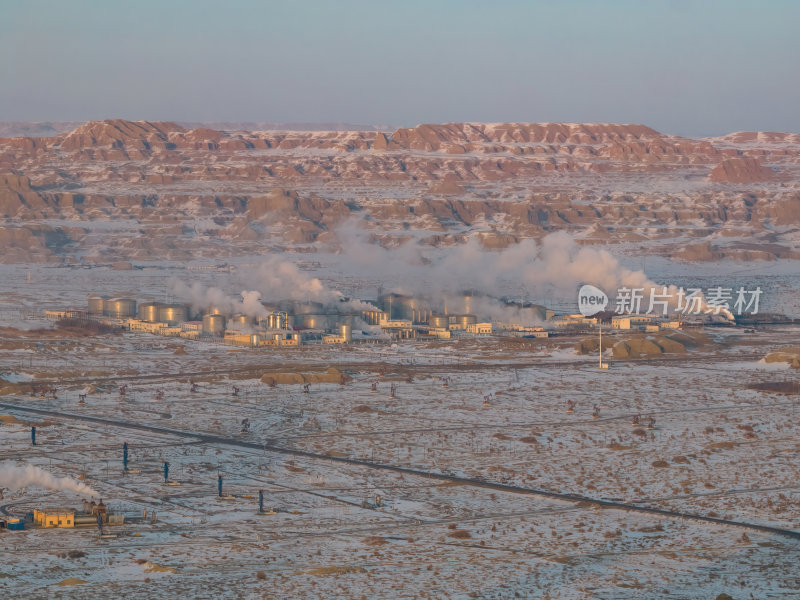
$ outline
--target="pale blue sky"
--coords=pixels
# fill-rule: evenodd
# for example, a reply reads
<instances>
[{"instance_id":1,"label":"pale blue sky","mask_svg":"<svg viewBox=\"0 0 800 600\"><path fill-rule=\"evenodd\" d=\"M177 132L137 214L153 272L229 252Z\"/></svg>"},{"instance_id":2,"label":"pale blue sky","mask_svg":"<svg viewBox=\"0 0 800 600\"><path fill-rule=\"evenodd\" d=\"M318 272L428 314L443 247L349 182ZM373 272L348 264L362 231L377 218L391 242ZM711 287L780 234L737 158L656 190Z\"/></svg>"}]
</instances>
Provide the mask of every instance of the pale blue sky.
<instances>
[{"instance_id":1,"label":"pale blue sky","mask_svg":"<svg viewBox=\"0 0 800 600\"><path fill-rule=\"evenodd\" d=\"M207 1L203 0L73 1L0 0L0 120L77 120L111 118L199 121L339 122L409 125L450 121L574 121L643 123L672 134L711 135L740 130L800 131L800 2L789 0L720 1L710 0L505 1L449 0L319 0Z\"/></svg>"}]
</instances>

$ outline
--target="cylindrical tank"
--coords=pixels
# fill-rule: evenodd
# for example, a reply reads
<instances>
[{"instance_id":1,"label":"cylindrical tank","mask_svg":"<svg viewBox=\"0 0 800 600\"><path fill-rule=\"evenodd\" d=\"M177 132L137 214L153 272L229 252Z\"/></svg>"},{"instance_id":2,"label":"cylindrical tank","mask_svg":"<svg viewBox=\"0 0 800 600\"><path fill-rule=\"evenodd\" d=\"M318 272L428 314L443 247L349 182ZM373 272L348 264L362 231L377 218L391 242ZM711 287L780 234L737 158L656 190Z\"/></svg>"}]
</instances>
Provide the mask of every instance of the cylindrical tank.
<instances>
[{"instance_id":1,"label":"cylindrical tank","mask_svg":"<svg viewBox=\"0 0 800 600\"><path fill-rule=\"evenodd\" d=\"M339 326L340 336L348 342L352 341L352 326L348 324L343 324Z\"/></svg>"},{"instance_id":2,"label":"cylindrical tank","mask_svg":"<svg viewBox=\"0 0 800 600\"><path fill-rule=\"evenodd\" d=\"M270 314L267 318L267 327L270 329L287 329L288 325L288 318L286 313L280 312L275 312Z\"/></svg>"},{"instance_id":3,"label":"cylindrical tank","mask_svg":"<svg viewBox=\"0 0 800 600\"><path fill-rule=\"evenodd\" d=\"M414 312L414 319L413 319L415 323L428 323L431 315L429 308L417 308Z\"/></svg>"},{"instance_id":4,"label":"cylindrical tank","mask_svg":"<svg viewBox=\"0 0 800 600\"><path fill-rule=\"evenodd\" d=\"M136 316L136 301L128 298L114 298L104 300L104 306L103 313L114 318L123 318Z\"/></svg>"},{"instance_id":5,"label":"cylindrical tank","mask_svg":"<svg viewBox=\"0 0 800 600\"><path fill-rule=\"evenodd\" d=\"M387 313L383 311L371 310L366 310L361 312L362 319L370 325L378 325L384 320L388 317Z\"/></svg>"},{"instance_id":6,"label":"cylindrical tank","mask_svg":"<svg viewBox=\"0 0 800 600\"><path fill-rule=\"evenodd\" d=\"M181 304L163 304L158 306L158 321L172 325L175 325L187 321L187 310L185 305Z\"/></svg>"},{"instance_id":7,"label":"cylindrical tank","mask_svg":"<svg viewBox=\"0 0 800 600\"><path fill-rule=\"evenodd\" d=\"M89 314L101 315L104 311L104 302L107 298L94 294L88 295L88 310Z\"/></svg>"},{"instance_id":8,"label":"cylindrical tank","mask_svg":"<svg viewBox=\"0 0 800 600\"><path fill-rule=\"evenodd\" d=\"M152 322L158 322L158 303L149 302L139 305L138 310L138 317L141 321Z\"/></svg>"},{"instance_id":9,"label":"cylindrical tank","mask_svg":"<svg viewBox=\"0 0 800 600\"><path fill-rule=\"evenodd\" d=\"M225 330L225 317L220 314L205 314L202 318L202 329L204 333L216 336L221 336Z\"/></svg>"},{"instance_id":10,"label":"cylindrical tank","mask_svg":"<svg viewBox=\"0 0 800 600\"><path fill-rule=\"evenodd\" d=\"M468 325L477 323L477 316L472 314L464 314L456 316L456 322L461 328L465 329Z\"/></svg>"},{"instance_id":11,"label":"cylindrical tank","mask_svg":"<svg viewBox=\"0 0 800 600\"><path fill-rule=\"evenodd\" d=\"M251 326L253 323L253 319L247 315L241 314L237 314L232 316L228 322L228 328L233 329L244 329Z\"/></svg>"},{"instance_id":12,"label":"cylindrical tank","mask_svg":"<svg viewBox=\"0 0 800 600\"><path fill-rule=\"evenodd\" d=\"M309 314L319 314L323 308L323 304L316 302L299 302L294 305L293 309L294 315Z\"/></svg>"},{"instance_id":13,"label":"cylindrical tank","mask_svg":"<svg viewBox=\"0 0 800 600\"><path fill-rule=\"evenodd\" d=\"M203 312L204 316L206 314L214 314L221 315L225 314L223 310L221 308L212 306L211 307L207 307Z\"/></svg>"},{"instance_id":14,"label":"cylindrical tank","mask_svg":"<svg viewBox=\"0 0 800 600\"><path fill-rule=\"evenodd\" d=\"M329 316L322 314L302 314L294 316L296 321L300 327L310 329L318 329L323 330L329 328Z\"/></svg>"},{"instance_id":15,"label":"cylindrical tank","mask_svg":"<svg viewBox=\"0 0 800 600\"><path fill-rule=\"evenodd\" d=\"M449 324L449 317L441 315L431 315L428 322L430 327L439 328L448 328Z\"/></svg>"},{"instance_id":16,"label":"cylindrical tank","mask_svg":"<svg viewBox=\"0 0 800 600\"><path fill-rule=\"evenodd\" d=\"M407 320L414 321L416 314L416 304L414 298L397 294L388 294L378 299L390 320Z\"/></svg>"}]
</instances>

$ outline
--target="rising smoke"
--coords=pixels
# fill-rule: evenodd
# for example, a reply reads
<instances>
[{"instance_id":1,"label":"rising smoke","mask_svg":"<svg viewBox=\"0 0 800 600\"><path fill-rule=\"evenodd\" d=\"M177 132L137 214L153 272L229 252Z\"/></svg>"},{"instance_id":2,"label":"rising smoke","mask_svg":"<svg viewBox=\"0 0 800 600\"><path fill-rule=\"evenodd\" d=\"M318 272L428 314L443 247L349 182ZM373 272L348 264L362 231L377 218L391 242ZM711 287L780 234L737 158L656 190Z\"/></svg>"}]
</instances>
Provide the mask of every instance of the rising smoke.
<instances>
[{"instance_id":1,"label":"rising smoke","mask_svg":"<svg viewBox=\"0 0 800 600\"><path fill-rule=\"evenodd\" d=\"M565 231L548 234L539 241L528 239L500 250L486 250L475 235L464 244L442 248L432 248L411 244L389 249L370 243L362 229L347 223L339 234L342 269L351 264L358 270L357 275L368 278L382 277L394 283L397 290L411 295L437 299L447 303L453 312L464 310L464 292L471 292L470 310L493 319L520 322L532 319L531 315L496 299L501 296L512 296L521 300L525 295L543 297L542 290L547 290L547 296L572 300L580 283L591 283L605 290L613 297L619 288L644 288L646 297L650 290L662 293L664 286L649 279L644 271L626 269L615 256L603 248L581 245ZM666 285L668 294L677 301L677 288Z\"/></svg>"},{"instance_id":2,"label":"rising smoke","mask_svg":"<svg viewBox=\"0 0 800 600\"><path fill-rule=\"evenodd\" d=\"M497 299L503 296L543 298L541 291L546 288L548 297L572 299L580 283L591 283L605 290L613 297L620 287L653 289L660 293L664 287L650 280L644 271L626 269L615 256L605 249L581 245L567 232L557 232L546 235L540 241L528 239L499 250L487 250L475 235L460 245L437 248L409 242L389 249L376 244L360 222L351 220L340 225L336 231L337 254L331 257L340 272L349 278L381 282L385 289L426 299L438 310L448 307L450 312L464 312L464 292L469 291L473 297L470 310L491 319L521 322L531 319L524 312ZM174 281L172 293L190 302L198 310L212 306L228 311L261 318L266 312L261 302L276 302L287 300L318 302L343 311L376 310L372 304L356 299L345 300L344 295L297 266L283 255L271 255L246 273L246 281L253 290L241 292L241 300L229 296L219 288ZM668 286L668 292L677 298L675 286Z\"/></svg>"},{"instance_id":3,"label":"rising smoke","mask_svg":"<svg viewBox=\"0 0 800 600\"><path fill-rule=\"evenodd\" d=\"M250 291L246 290L241 292L241 299L232 297L222 290L216 287L208 287L198 282L193 282L189 284L179 280L174 280L169 283L171 293L191 304L194 310L199 311L213 307L229 314L240 313L253 317L263 317L268 313L261 303L261 294L254 290Z\"/></svg>"},{"instance_id":4,"label":"rising smoke","mask_svg":"<svg viewBox=\"0 0 800 600\"><path fill-rule=\"evenodd\" d=\"M253 289L241 291L241 299L232 297L217 287L207 287L198 282L188 284L179 280L170 281L170 290L172 294L190 303L194 310L199 311L212 307L218 308L226 313L233 314L239 313L256 318L264 317L268 312L261 301L275 304L287 300L302 302L316 302L345 311L378 310L375 306L357 299L346 299L343 293L327 286L319 279L302 270L293 262L275 255L264 258L257 267L247 269L245 275L246 280Z\"/></svg>"},{"instance_id":5,"label":"rising smoke","mask_svg":"<svg viewBox=\"0 0 800 600\"><path fill-rule=\"evenodd\" d=\"M398 249L388 249L369 243L362 234L349 228L347 238L340 238L341 254L364 275L376 276L381 273L401 282L406 292L415 294L426 291L443 294L472 290L481 295L498 295L498 287L503 281L510 288L523 286L532 289L543 286L562 292L573 292L577 283L590 281L605 289L615 289L621 285L632 287L658 286L649 280L643 271L632 271L623 267L613 255L604 249L579 245L572 236L564 232L548 234L539 242L529 239L500 250L486 250L477 237L470 237L466 243L450 247L429 249L418 245L407 244Z\"/></svg>"},{"instance_id":6,"label":"rising smoke","mask_svg":"<svg viewBox=\"0 0 800 600\"><path fill-rule=\"evenodd\" d=\"M71 491L85 495L97 495L95 491L86 485L68 477L56 477L44 470L34 465L17 466L9 463L0 464L0 487L7 488L13 490L25 487L38 486L50 490L60 490Z\"/></svg>"}]
</instances>

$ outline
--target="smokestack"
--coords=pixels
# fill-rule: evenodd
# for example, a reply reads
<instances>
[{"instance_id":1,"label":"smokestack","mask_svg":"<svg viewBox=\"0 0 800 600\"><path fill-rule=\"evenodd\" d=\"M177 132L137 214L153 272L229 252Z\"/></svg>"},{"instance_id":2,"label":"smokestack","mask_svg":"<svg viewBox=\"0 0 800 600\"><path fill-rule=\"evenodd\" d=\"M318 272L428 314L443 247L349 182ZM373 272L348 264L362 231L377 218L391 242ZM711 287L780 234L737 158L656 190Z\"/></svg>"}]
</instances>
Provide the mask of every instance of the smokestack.
<instances>
[{"instance_id":1,"label":"smokestack","mask_svg":"<svg viewBox=\"0 0 800 600\"><path fill-rule=\"evenodd\" d=\"M31 428L31 441L33 446L37 445L36 444L36 428L37 427L33 426Z\"/></svg>"},{"instance_id":2,"label":"smokestack","mask_svg":"<svg viewBox=\"0 0 800 600\"><path fill-rule=\"evenodd\" d=\"M259 513L263 513L263 490L259 490L258 498L259 506Z\"/></svg>"},{"instance_id":3,"label":"smokestack","mask_svg":"<svg viewBox=\"0 0 800 600\"><path fill-rule=\"evenodd\" d=\"M163 468L164 479L164 483L166 484L168 480L169 467L169 463L165 460Z\"/></svg>"},{"instance_id":4,"label":"smokestack","mask_svg":"<svg viewBox=\"0 0 800 600\"><path fill-rule=\"evenodd\" d=\"M125 472L127 471L128 457L128 447L127 442L124 442L123 447L123 471Z\"/></svg>"},{"instance_id":5,"label":"smokestack","mask_svg":"<svg viewBox=\"0 0 800 600\"><path fill-rule=\"evenodd\" d=\"M218 496L220 497L222 496L223 478L222 474L218 474Z\"/></svg>"}]
</instances>

